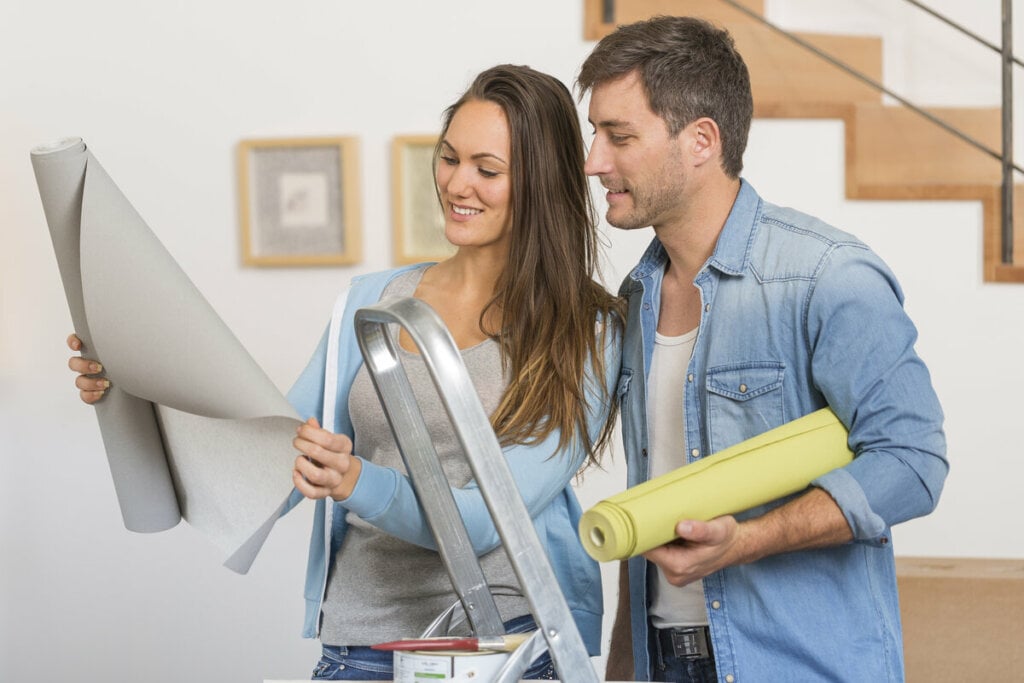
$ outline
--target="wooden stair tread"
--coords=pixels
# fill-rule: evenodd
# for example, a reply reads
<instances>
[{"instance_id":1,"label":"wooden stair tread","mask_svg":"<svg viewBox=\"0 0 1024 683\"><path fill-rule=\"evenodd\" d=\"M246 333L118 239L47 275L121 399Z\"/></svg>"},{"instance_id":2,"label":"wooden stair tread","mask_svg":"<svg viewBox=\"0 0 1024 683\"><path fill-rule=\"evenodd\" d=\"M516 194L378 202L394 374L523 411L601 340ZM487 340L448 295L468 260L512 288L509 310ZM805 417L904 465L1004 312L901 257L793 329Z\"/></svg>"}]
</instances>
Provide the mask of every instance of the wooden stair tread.
<instances>
[{"instance_id":1,"label":"wooden stair tread","mask_svg":"<svg viewBox=\"0 0 1024 683\"><path fill-rule=\"evenodd\" d=\"M1001 260L1001 188L996 188L993 200L989 203L991 210L985 203L984 240L985 280L995 282L1024 283L1024 184L1014 184L1013 239L1013 265L1003 264Z\"/></svg>"},{"instance_id":2,"label":"wooden stair tread","mask_svg":"<svg viewBox=\"0 0 1024 683\"><path fill-rule=\"evenodd\" d=\"M730 24L730 31L734 25L757 22L755 19L719 0L631 0L627 2L616 0L614 10L616 20L612 23L603 23L603 0L584 0L584 39L596 41L613 31L616 25L628 24L658 15L691 16L701 17L718 25ZM741 4L760 15L764 14L764 0L741 0Z\"/></svg>"},{"instance_id":3,"label":"wooden stair tread","mask_svg":"<svg viewBox=\"0 0 1024 683\"><path fill-rule=\"evenodd\" d=\"M663 14L700 16L720 25L727 25L749 69L755 105L763 111L772 111L773 105L782 104L791 107L800 103L881 102L881 94L866 84L797 44L719 0L635 0L625 3L620 0L615 5L617 23L628 23ZM882 40L878 37L812 33L796 33L797 37L834 56L879 83L882 78ZM587 0L587 25L595 17L600 18L601 0ZM763 15L763 2L748 1L743 4ZM611 31L613 25L605 25L602 35ZM821 111L819 116L826 116L829 112Z\"/></svg>"},{"instance_id":4,"label":"wooden stair tread","mask_svg":"<svg viewBox=\"0 0 1024 683\"><path fill-rule=\"evenodd\" d=\"M761 25L746 24L728 27L749 69L755 106L763 111L784 113L786 109L808 104L881 103L881 94L859 79L849 74L794 42L782 37L772 29ZM832 55L878 83L882 78L882 43L879 37L797 33L797 37Z\"/></svg>"},{"instance_id":5,"label":"wooden stair tread","mask_svg":"<svg viewBox=\"0 0 1024 683\"><path fill-rule=\"evenodd\" d=\"M855 185L971 185L1001 183L1001 162L907 108L900 106L874 106L859 104L854 110L852 137L848 143L847 173L852 173ZM932 114L958 128L979 142L994 150L1000 150L1000 110L988 108L946 108L928 110Z\"/></svg>"}]
</instances>

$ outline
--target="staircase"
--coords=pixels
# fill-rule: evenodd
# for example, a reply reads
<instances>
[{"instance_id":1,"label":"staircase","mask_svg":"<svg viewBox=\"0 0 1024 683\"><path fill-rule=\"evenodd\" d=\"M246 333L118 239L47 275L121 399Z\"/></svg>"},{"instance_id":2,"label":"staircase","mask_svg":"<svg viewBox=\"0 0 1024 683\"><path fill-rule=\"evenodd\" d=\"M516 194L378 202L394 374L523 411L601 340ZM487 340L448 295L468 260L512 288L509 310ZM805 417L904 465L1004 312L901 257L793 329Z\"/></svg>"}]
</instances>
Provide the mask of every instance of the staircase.
<instances>
[{"instance_id":1,"label":"staircase","mask_svg":"<svg viewBox=\"0 0 1024 683\"><path fill-rule=\"evenodd\" d=\"M584 39L597 41L617 26L661 14L699 16L730 30L750 72L756 118L838 118L845 123L846 196L850 199L978 200L983 207L983 274L986 282L1024 283L1024 184L1014 186L1014 266L1001 263L1001 163L906 107L884 104L878 91L720 0L614 0L614 22L603 21L604 0L584 0ZM794 34L879 83L883 81L881 38L824 34ZM992 149L1001 149L1001 111L997 108L935 108L928 111ZM763 0L742 0L743 5L763 16Z\"/></svg>"}]
</instances>

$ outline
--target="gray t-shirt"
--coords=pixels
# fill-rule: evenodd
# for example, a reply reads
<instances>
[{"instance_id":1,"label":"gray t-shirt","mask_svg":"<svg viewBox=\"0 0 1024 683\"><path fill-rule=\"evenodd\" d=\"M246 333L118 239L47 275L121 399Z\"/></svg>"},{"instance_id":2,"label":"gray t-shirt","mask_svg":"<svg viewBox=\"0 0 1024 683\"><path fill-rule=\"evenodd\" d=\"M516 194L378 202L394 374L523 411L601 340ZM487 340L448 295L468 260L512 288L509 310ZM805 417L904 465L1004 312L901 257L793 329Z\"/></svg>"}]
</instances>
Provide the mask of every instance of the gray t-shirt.
<instances>
[{"instance_id":1,"label":"gray t-shirt","mask_svg":"<svg viewBox=\"0 0 1024 683\"><path fill-rule=\"evenodd\" d=\"M358 646L418 636L436 617L458 599L438 553L393 537L348 512L349 529L331 569L322 610L321 640L325 645ZM452 487L463 487L473 476L421 356L398 347L395 343L444 471ZM349 395L349 409L355 432L353 452L364 459L405 472L405 467L365 365L358 372ZM490 339L460 352L487 415L496 409L507 383L502 373L498 345ZM530 612L506 553L501 546L479 558L502 617L505 621ZM425 269L414 269L395 278L385 289L380 299L412 296ZM390 332L397 337L397 326Z\"/></svg>"}]
</instances>

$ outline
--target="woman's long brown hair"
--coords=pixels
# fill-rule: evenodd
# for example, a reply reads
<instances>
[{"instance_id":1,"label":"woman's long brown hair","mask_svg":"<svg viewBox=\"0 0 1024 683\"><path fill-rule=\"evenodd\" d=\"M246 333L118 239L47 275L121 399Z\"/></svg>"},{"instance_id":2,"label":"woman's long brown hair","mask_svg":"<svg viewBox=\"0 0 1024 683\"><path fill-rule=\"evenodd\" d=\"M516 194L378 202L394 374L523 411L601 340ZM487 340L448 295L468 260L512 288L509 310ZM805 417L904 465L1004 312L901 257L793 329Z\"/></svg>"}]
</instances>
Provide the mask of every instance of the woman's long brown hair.
<instances>
[{"instance_id":1,"label":"woman's long brown hair","mask_svg":"<svg viewBox=\"0 0 1024 683\"><path fill-rule=\"evenodd\" d=\"M482 72L460 99L443 113L442 141L457 110L468 100L495 102L505 113L511 134L511 235L508 261L491 300L481 316L481 328L498 342L510 381L501 402L490 419L503 445L538 442L559 429L559 448L566 448L577 437L586 451L588 463L595 464L610 438L618 410L614 394L605 385L604 346L622 333L622 304L596 281L598 246L595 215L584 170L585 153L575 106L568 89L555 78L523 66L501 65ZM590 376L592 395L609 404L609 417L594 441L588 432L586 382ZM502 328L489 331L484 325L485 314L496 308Z\"/></svg>"}]
</instances>

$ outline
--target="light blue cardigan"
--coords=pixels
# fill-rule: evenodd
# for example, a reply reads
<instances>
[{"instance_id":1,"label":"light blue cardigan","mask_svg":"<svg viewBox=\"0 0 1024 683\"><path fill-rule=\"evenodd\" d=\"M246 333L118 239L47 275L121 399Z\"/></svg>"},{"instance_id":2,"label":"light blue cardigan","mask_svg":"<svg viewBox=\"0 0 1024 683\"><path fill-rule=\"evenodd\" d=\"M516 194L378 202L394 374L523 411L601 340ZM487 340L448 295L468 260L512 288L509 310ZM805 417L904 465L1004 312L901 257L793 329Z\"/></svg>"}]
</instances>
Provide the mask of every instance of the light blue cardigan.
<instances>
[{"instance_id":1,"label":"light blue cardigan","mask_svg":"<svg viewBox=\"0 0 1024 683\"><path fill-rule=\"evenodd\" d=\"M582 549L577 530L581 509L570 484L586 456L577 441L565 452L557 452L558 432L535 444L514 446L503 449L513 474L587 649L591 655L599 655L603 605L599 567ZM306 611L303 637L317 638L328 569L347 532L345 516L349 510L388 533L424 547L435 548L434 539L416 499L409 478L398 471L363 461L359 483L345 503L316 501L305 587ZM348 409L349 390L362 361L354 331L353 317L356 309L376 303L387 284L397 275L421 264L354 278L340 315L334 431L354 437ZM323 415L328 336L326 332L313 356L287 397L303 419L313 416L328 424ZM452 491L475 550L479 556L498 546L500 540L475 481ZM584 391L588 401L588 431L594 440L608 416L608 405L600 399L601 393L590 376ZM620 336L608 334L603 381L611 392L618 377L620 364ZM293 490L288 510L303 499L300 493Z\"/></svg>"}]
</instances>

